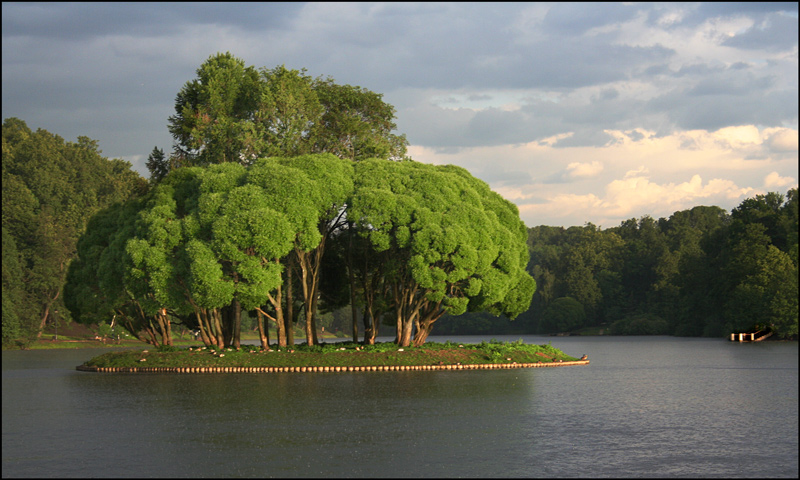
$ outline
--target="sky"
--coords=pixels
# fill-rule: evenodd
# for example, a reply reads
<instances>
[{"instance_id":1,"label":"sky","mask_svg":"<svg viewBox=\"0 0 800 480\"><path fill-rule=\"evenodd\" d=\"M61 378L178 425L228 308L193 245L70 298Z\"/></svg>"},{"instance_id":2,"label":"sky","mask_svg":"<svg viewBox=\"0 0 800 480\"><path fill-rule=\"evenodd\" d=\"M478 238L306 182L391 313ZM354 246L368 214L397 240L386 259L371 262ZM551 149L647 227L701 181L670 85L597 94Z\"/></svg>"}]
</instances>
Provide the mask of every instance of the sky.
<instances>
[{"instance_id":1,"label":"sky","mask_svg":"<svg viewBox=\"0 0 800 480\"><path fill-rule=\"evenodd\" d=\"M255 68L283 66L375 91L396 108L397 133L407 135L409 156L423 163L461 165L517 206L526 225L617 227L624 220L648 215L657 219L700 205L715 205L730 211L745 199L772 191L784 194L798 185L798 3L283 3L2 3L2 118L21 118L33 129L42 128L71 142L83 135L98 141L104 157L125 159L146 178L145 160L155 146L170 152L173 140L166 127L177 93L211 54L229 52Z\"/></svg>"}]
</instances>

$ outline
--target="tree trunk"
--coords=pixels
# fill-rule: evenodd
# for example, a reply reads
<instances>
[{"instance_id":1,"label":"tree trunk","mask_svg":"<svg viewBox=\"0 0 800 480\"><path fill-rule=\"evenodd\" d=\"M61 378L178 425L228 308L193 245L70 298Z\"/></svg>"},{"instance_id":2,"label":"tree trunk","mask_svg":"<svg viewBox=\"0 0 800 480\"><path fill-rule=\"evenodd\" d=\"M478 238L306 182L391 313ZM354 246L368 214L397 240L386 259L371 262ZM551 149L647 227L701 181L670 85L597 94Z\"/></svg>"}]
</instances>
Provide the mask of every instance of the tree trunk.
<instances>
[{"instance_id":1,"label":"tree trunk","mask_svg":"<svg viewBox=\"0 0 800 480\"><path fill-rule=\"evenodd\" d=\"M265 328L263 333L266 341L266 348L269 349L270 340L269 331L269 327L268 323L264 326L267 328Z\"/></svg>"},{"instance_id":2,"label":"tree trunk","mask_svg":"<svg viewBox=\"0 0 800 480\"><path fill-rule=\"evenodd\" d=\"M379 327L381 318L383 313L376 315L373 313L371 316L371 322L372 326L370 335L367 339L368 344L373 345L375 344L376 338L379 334Z\"/></svg>"},{"instance_id":3,"label":"tree trunk","mask_svg":"<svg viewBox=\"0 0 800 480\"><path fill-rule=\"evenodd\" d=\"M280 310L276 311L276 315L275 319L277 340L279 346L283 347L287 345L287 337L285 327L285 321L284 317L282 313L282 307L279 305ZM278 298L280 298L280 294L278 294ZM268 329L268 323L266 327Z\"/></svg>"},{"instance_id":4,"label":"tree trunk","mask_svg":"<svg viewBox=\"0 0 800 480\"><path fill-rule=\"evenodd\" d=\"M312 314L311 303L310 299L311 295L311 289L309 283L309 271L307 263L307 257L309 254L295 247L295 252L297 257L301 275L301 285L303 290L304 306L304 328L307 344L310 346L314 345L311 320Z\"/></svg>"},{"instance_id":5,"label":"tree trunk","mask_svg":"<svg viewBox=\"0 0 800 480\"><path fill-rule=\"evenodd\" d=\"M171 336L172 331L171 328L171 323L168 316L165 315L166 332L167 336L168 345L172 346L173 344L173 340Z\"/></svg>"},{"instance_id":6,"label":"tree trunk","mask_svg":"<svg viewBox=\"0 0 800 480\"><path fill-rule=\"evenodd\" d=\"M413 341L413 346L418 347L424 344L427 338L430 333L430 329L421 329L417 331L417 332Z\"/></svg>"},{"instance_id":7,"label":"tree trunk","mask_svg":"<svg viewBox=\"0 0 800 480\"><path fill-rule=\"evenodd\" d=\"M352 325L352 338L354 343L357 343L358 339L358 327L356 303L355 274L354 276L352 255L353 245L353 232L354 225L352 222L348 222L348 234L349 240L347 260L349 281L350 285L350 294Z\"/></svg>"},{"instance_id":8,"label":"tree trunk","mask_svg":"<svg viewBox=\"0 0 800 480\"><path fill-rule=\"evenodd\" d=\"M316 317L317 313L318 295L315 293L313 298L311 312L311 319L310 321L311 325L311 329L313 340L313 342L315 345L319 343L318 334L317 336Z\"/></svg>"},{"instance_id":9,"label":"tree trunk","mask_svg":"<svg viewBox=\"0 0 800 480\"><path fill-rule=\"evenodd\" d=\"M223 348L225 346L225 342L222 325L220 317L221 314L219 309L216 308L208 310L214 323L214 327L216 335L216 344L219 348Z\"/></svg>"},{"instance_id":10,"label":"tree trunk","mask_svg":"<svg viewBox=\"0 0 800 480\"><path fill-rule=\"evenodd\" d=\"M374 344L369 342L368 340L371 335L372 328L371 315L367 306L365 306L362 315L362 320L364 327L364 341L363 339L364 344Z\"/></svg>"},{"instance_id":11,"label":"tree trunk","mask_svg":"<svg viewBox=\"0 0 800 480\"><path fill-rule=\"evenodd\" d=\"M162 308L158 312L154 317L158 326L158 332L161 336L162 339L161 344L167 346L171 346L172 344L170 323L169 318L166 312L166 309Z\"/></svg>"},{"instance_id":12,"label":"tree trunk","mask_svg":"<svg viewBox=\"0 0 800 480\"><path fill-rule=\"evenodd\" d=\"M46 325L49 315L50 309L52 305L57 299L60 295L61 291L59 290L52 299L51 299L45 304L45 308L44 313L41 319L40 324L38 331L37 338L40 338Z\"/></svg>"},{"instance_id":13,"label":"tree trunk","mask_svg":"<svg viewBox=\"0 0 800 480\"><path fill-rule=\"evenodd\" d=\"M204 318L205 314L201 316L201 312L199 309L194 311L197 319L198 325L200 332L201 338L205 346L207 347L212 345L211 337L208 332L207 325Z\"/></svg>"},{"instance_id":14,"label":"tree trunk","mask_svg":"<svg viewBox=\"0 0 800 480\"><path fill-rule=\"evenodd\" d=\"M432 327L433 321L422 321L418 323L418 327L413 341L413 346L418 347L424 344L427 338L432 331Z\"/></svg>"},{"instance_id":15,"label":"tree trunk","mask_svg":"<svg viewBox=\"0 0 800 480\"><path fill-rule=\"evenodd\" d=\"M364 343L370 345L374 345L377 334L377 321L371 309L366 306L363 314L364 334Z\"/></svg>"},{"instance_id":16,"label":"tree trunk","mask_svg":"<svg viewBox=\"0 0 800 480\"><path fill-rule=\"evenodd\" d=\"M324 252L327 234L323 234L319 246L308 252L295 248L297 258L301 271L301 281L303 289L305 308L305 330L308 346L316 344L316 338L315 315L316 315L319 279L321 264L321 260Z\"/></svg>"},{"instance_id":17,"label":"tree trunk","mask_svg":"<svg viewBox=\"0 0 800 480\"><path fill-rule=\"evenodd\" d=\"M417 325L417 331L414 338L413 345L416 346L420 346L424 344L432 329L433 323L435 322L444 315L445 311L442 307L443 300L440 300L435 303L425 301L422 307L420 308L419 321Z\"/></svg>"},{"instance_id":18,"label":"tree trunk","mask_svg":"<svg viewBox=\"0 0 800 480\"><path fill-rule=\"evenodd\" d=\"M148 334L149 338L147 342L158 348L159 344L159 343L157 339L156 334L152 325L148 325L144 327L145 332Z\"/></svg>"},{"instance_id":19,"label":"tree trunk","mask_svg":"<svg viewBox=\"0 0 800 480\"><path fill-rule=\"evenodd\" d=\"M410 346L412 337L414 322L412 319L406 317L402 319L403 328L401 333L400 340L398 343L399 346L404 347Z\"/></svg>"},{"instance_id":20,"label":"tree trunk","mask_svg":"<svg viewBox=\"0 0 800 480\"><path fill-rule=\"evenodd\" d=\"M274 321L276 325L276 333L278 337L278 344L281 348L287 346L287 340L288 336L285 323L285 316L283 306L282 288L280 285L276 291L275 295L268 294L268 299L275 311L275 317L273 318L268 315L261 309L258 310L270 319ZM267 342L268 340L268 324L267 326Z\"/></svg>"},{"instance_id":21,"label":"tree trunk","mask_svg":"<svg viewBox=\"0 0 800 480\"><path fill-rule=\"evenodd\" d=\"M284 321L284 331L286 336L285 341L282 346L294 346L294 336L293 323L294 319L293 298L293 266L294 260L292 255L289 255L288 263L286 271L287 276L286 285L287 294L286 297L286 310L283 321Z\"/></svg>"},{"instance_id":22,"label":"tree trunk","mask_svg":"<svg viewBox=\"0 0 800 480\"><path fill-rule=\"evenodd\" d=\"M268 330L265 330L263 314L260 310L256 311L257 318L257 322L260 340L261 348L268 351L269 347Z\"/></svg>"},{"instance_id":23,"label":"tree trunk","mask_svg":"<svg viewBox=\"0 0 800 480\"><path fill-rule=\"evenodd\" d=\"M37 338L41 338L44 329L46 325L46 322L49 316L49 310L50 306L48 303L45 307L45 310L40 322L40 325L38 331Z\"/></svg>"},{"instance_id":24,"label":"tree trunk","mask_svg":"<svg viewBox=\"0 0 800 480\"><path fill-rule=\"evenodd\" d=\"M222 325L224 341L223 346L228 347L232 345L234 332L234 306L231 304L219 309Z\"/></svg>"},{"instance_id":25,"label":"tree trunk","mask_svg":"<svg viewBox=\"0 0 800 480\"><path fill-rule=\"evenodd\" d=\"M241 324L241 305L238 299L234 298L233 303L233 345L236 350L240 350Z\"/></svg>"}]
</instances>

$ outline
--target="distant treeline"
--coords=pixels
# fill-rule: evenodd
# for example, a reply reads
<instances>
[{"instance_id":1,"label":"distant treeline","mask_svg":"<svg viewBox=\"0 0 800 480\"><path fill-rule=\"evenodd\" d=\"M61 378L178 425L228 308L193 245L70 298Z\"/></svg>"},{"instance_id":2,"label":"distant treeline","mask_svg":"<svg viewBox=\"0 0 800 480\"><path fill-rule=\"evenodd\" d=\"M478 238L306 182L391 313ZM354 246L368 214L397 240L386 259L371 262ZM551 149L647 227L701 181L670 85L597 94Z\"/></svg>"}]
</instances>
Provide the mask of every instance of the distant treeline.
<instances>
[{"instance_id":1,"label":"distant treeline","mask_svg":"<svg viewBox=\"0 0 800 480\"><path fill-rule=\"evenodd\" d=\"M796 338L798 330L798 195L795 187L784 195L773 192L746 199L729 213L716 206L699 206L656 220L648 216L624 221L619 226L602 230L591 224L570 228L543 226L529 228L530 273L536 279L537 289L530 309L513 321L481 315L463 319L444 318L438 333L484 334L573 332L581 329L600 330L612 334L661 334L681 336L725 336L729 333L771 328L779 338Z\"/></svg>"}]
</instances>

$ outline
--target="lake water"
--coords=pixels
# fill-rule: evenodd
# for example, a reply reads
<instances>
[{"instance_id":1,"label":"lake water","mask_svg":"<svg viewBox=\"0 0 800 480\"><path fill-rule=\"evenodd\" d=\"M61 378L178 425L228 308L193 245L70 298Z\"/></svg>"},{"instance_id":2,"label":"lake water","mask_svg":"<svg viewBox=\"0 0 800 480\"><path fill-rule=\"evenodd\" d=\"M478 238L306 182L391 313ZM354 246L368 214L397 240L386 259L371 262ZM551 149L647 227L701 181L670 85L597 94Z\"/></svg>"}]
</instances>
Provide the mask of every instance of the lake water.
<instances>
[{"instance_id":1,"label":"lake water","mask_svg":"<svg viewBox=\"0 0 800 480\"><path fill-rule=\"evenodd\" d=\"M553 345L573 357L588 354L591 365L542 369L294 374L101 374L76 371L74 367L106 350L2 352L2 477L794 477L798 477L798 342L732 343L724 340L662 337L587 337L495 336L499 340ZM450 336L430 340L475 343L492 338Z\"/></svg>"}]
</instances>

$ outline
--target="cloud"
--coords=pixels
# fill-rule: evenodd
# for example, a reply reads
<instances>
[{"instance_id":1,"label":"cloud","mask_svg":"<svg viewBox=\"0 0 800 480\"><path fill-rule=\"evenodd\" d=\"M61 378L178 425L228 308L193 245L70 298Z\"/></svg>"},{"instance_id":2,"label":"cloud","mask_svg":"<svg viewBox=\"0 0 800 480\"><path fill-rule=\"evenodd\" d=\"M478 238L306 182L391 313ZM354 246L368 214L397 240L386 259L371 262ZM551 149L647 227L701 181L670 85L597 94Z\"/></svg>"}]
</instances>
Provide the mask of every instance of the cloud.
<instances>
[{"instance_id":1,"label":"cloud","mask_svg":"<svg viewBox=\"0 0 800 480\"><path fill-rule=\"evenodd\" d=\"M682 132L678 135L683 149L702 152L718 151L722 153L727 152L742 160L753 160L780 161L797 157L798 145L798 130L780 127L760 129L754 125L739 125L741 126L725 127L713 132L709 132L705 130L694 130Z\"/></svg>"},{"instance_id":2,"label":"cloud","mask_svg":"<svg viewBox=\"0 0 800 480\"><path fill-rule=\"evenodd\" d=\"M634 5L618 3L613 5L607 4L603 5L595 3L556 3L549 8L541 24L549 31L559 36L570 36L582 34L593 28L624 22L635 16L638 12L638 8Z\"/></svg>"},{"instance_id":3,"label":"cloud","mask_svg":"<svg viewBox=\"0 0 800 480\"><path fill-rule=\"evenodd\" d=\"M603 164L599 161L593 161L584 163L578 162L572 162L568 164L564 170L547 178L542 182L547 183L568 183L597 177L603 170Z\"/></svg>"},{"instance_id":4,"label":"cloud","mask_svg":"<svg viewBox=\"0 0 800 480\"><path fill-rule=\"evenodd\" d=\"M715 130L733 125L752 124L775 126L797 122L797 112L796 103L798 99L797 90L764 90L756 79L748 86L737 87L738 91L725 91L726 87L724 83L720 85L720 92L699 93L690 89L677 89L655 98L647 103L646 108L649 112L663 114L677 129L696 130L694 129ZM698 84L694 88L701 89Z\"/></svg>"},{"instance_id":5,"label":"cloud","mask_svg":"<svg viewBox=\"0 0 800 480\"><path fill-rule=\"evenodd\" d=\"M783 51L788 50L797 45L798 29L798 22L797 15L791 16L784 12L769 13L760 22L756 22L745 31L732 36L723 42L723 45L747 49L765 49L773 51Z\"/></svg>"},{"instance_id":6,"label":"cloud","mask_svg":"<svg viewBox=\"0 0 800 480\"><path fill-rule=\"evenodd\" d=\"M766 139L765 142L771 151L781 153L786 152L790 153L794 152L798 152L798 131L796 130L785 128L779 128L775 129L769 129L765 130Z\"/></svg>"},{"instance_id":7,"label":"cloud","mask_svg":"<svg viewBox=\"0 0 800 480\"><path fill-rule=\"evenodd\" d=\"M767 189L777 189L781 190L793 187L797 188L797 179L790 177L783 177L777 172L773 171L765 177L764 182L764 187Z\"/></svg>"},{"instance_id":8,"label":"cloud","mask_svg":"<svg viewBox=\"0 0 800 480\"><path fill-rule=\"evenodd\" d=\"M598 161L594 161L587 163L582 163L576 162L570 163L567 167L567 176L574 179L592 177L597 176L603 169L603 164Z\"/></svg>"}]
</instances>

